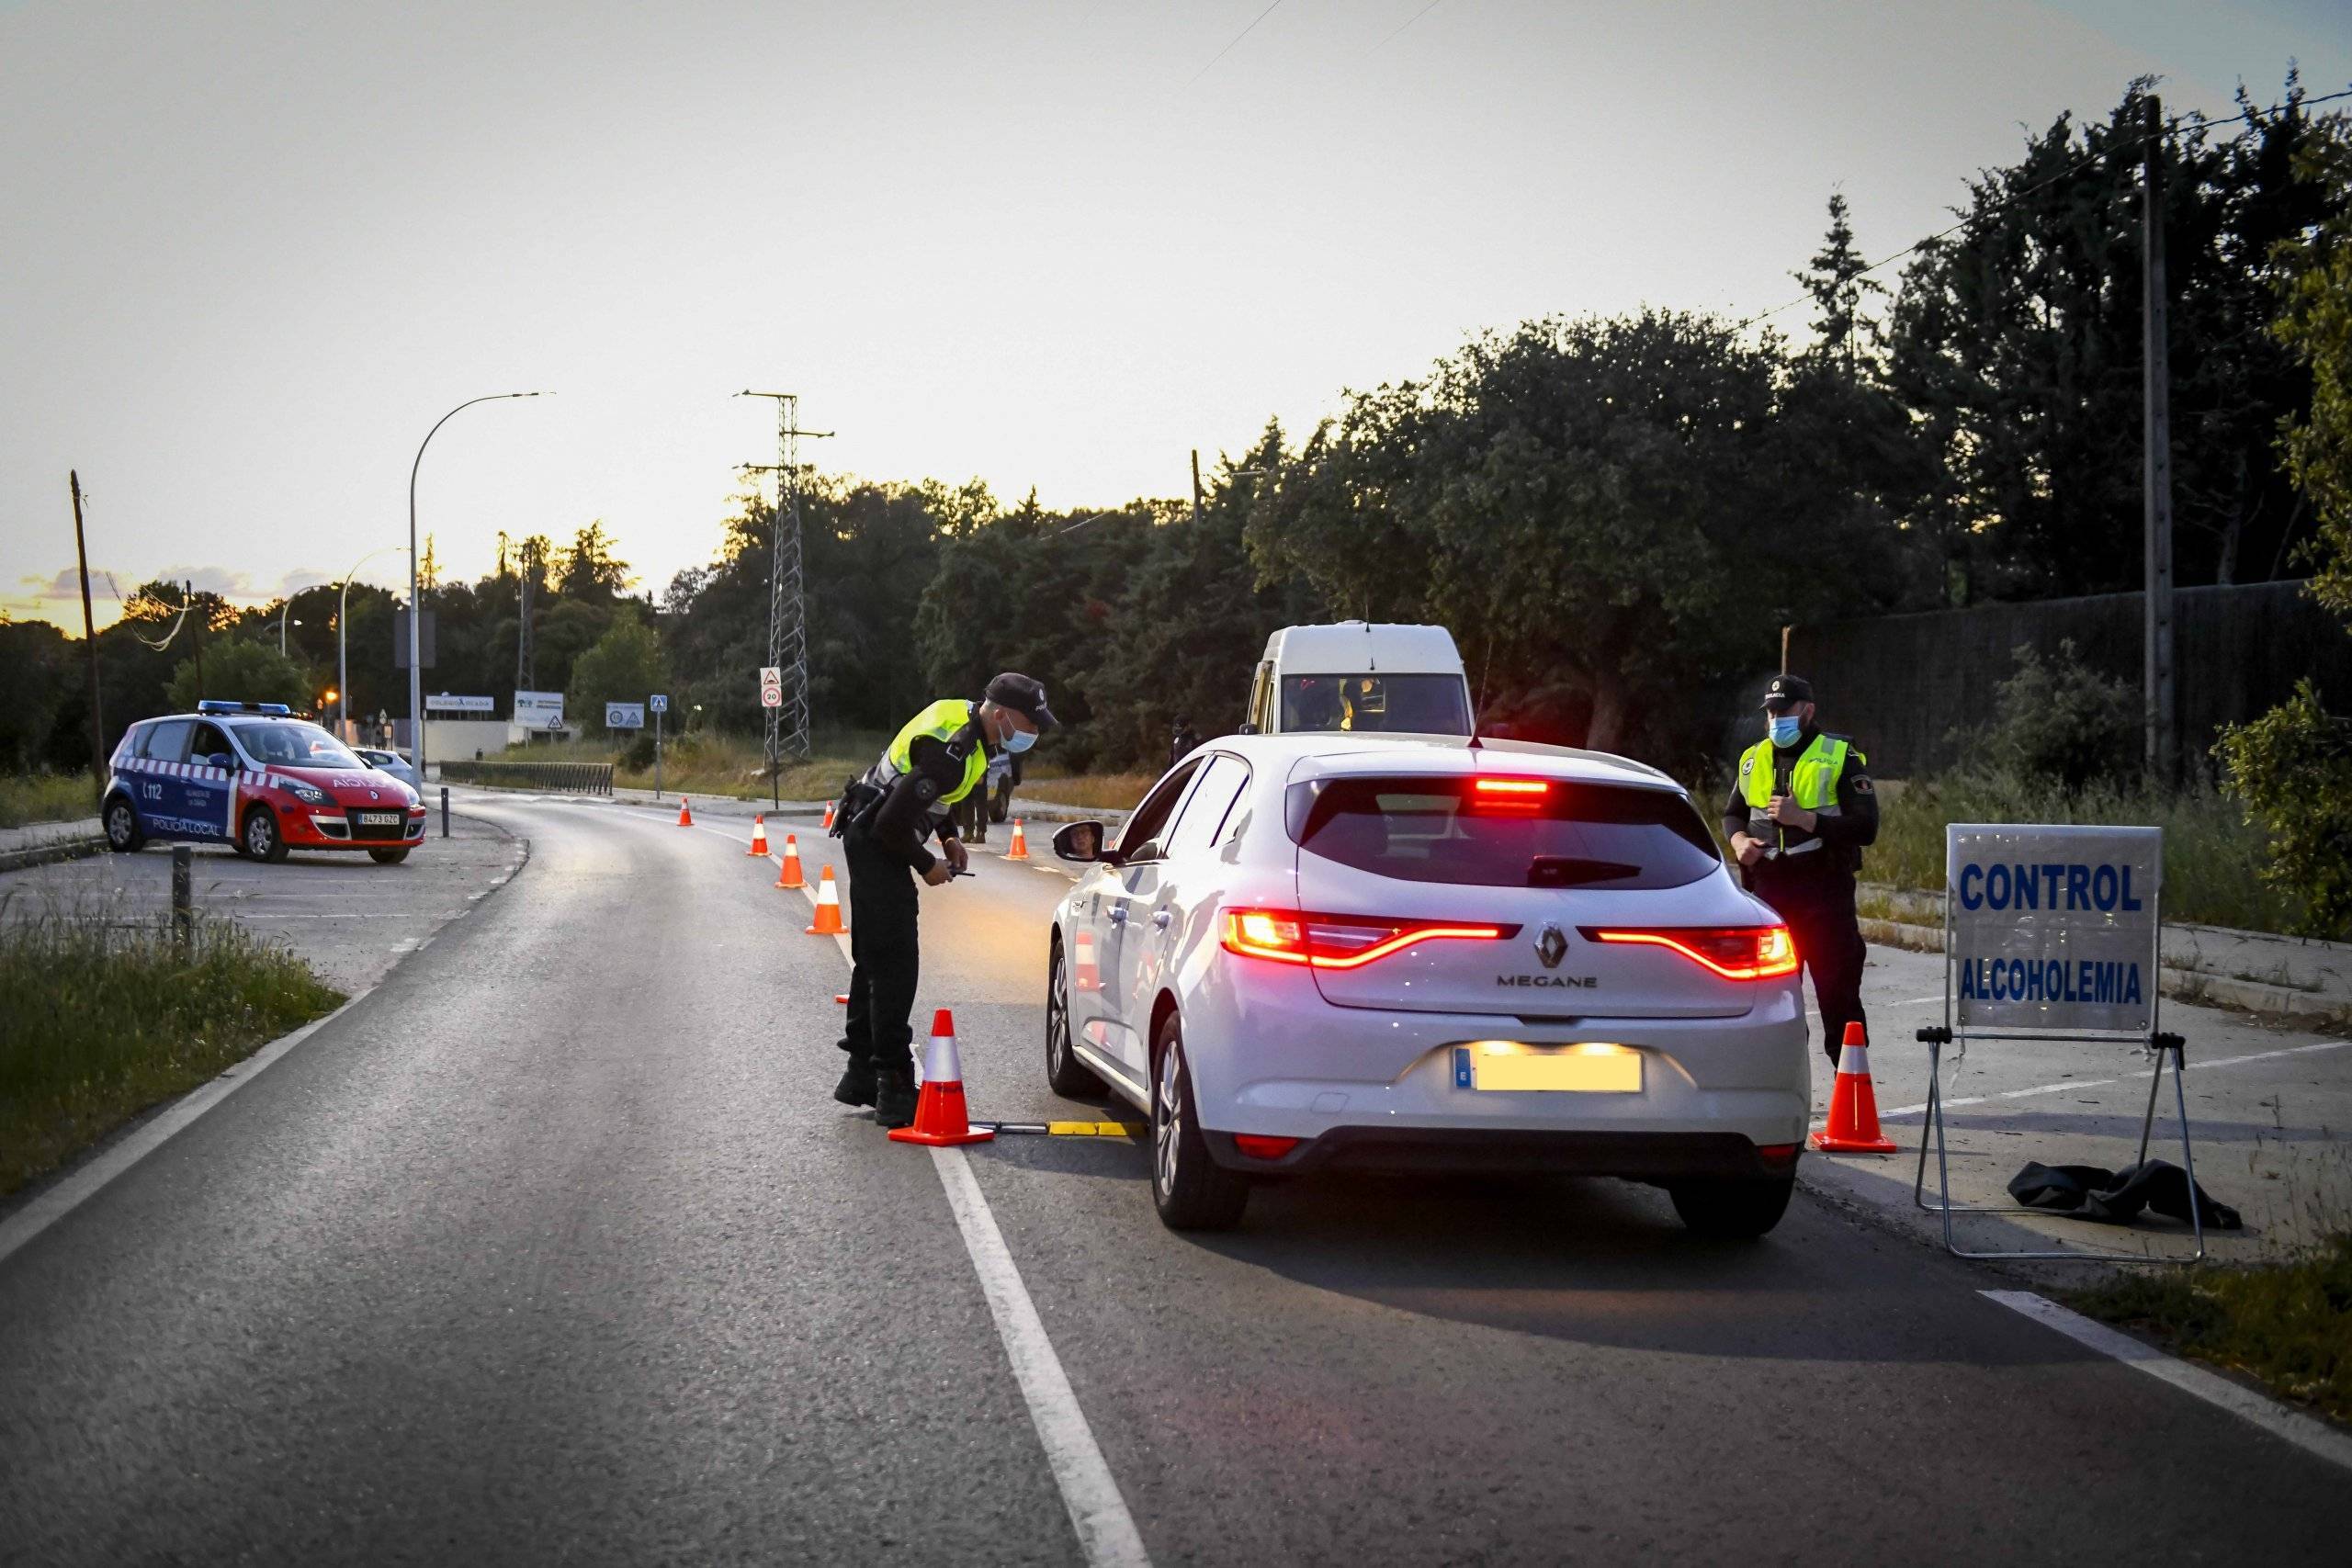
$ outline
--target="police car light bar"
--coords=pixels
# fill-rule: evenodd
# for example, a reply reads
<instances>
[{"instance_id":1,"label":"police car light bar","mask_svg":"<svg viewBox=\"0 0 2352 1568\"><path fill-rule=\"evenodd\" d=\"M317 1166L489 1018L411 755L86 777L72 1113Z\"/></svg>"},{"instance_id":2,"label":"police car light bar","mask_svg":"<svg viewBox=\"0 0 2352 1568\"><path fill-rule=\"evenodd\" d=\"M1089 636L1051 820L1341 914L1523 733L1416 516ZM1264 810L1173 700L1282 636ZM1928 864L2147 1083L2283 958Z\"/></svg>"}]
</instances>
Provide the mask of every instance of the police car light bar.
<instances>
[{"instance_id":1,"label":"police car light bar","mask_svg":"<svg viewBox=\"0 0 2352 1568\"><path fill-rule=\"evenodd\" d=\"M288 705L281 703L249 703L235 701L207 699L197 703L197 712L203 714L223 714L254 713L280 716L290 716L293 711Z\"/></svg>"}]
</instances>

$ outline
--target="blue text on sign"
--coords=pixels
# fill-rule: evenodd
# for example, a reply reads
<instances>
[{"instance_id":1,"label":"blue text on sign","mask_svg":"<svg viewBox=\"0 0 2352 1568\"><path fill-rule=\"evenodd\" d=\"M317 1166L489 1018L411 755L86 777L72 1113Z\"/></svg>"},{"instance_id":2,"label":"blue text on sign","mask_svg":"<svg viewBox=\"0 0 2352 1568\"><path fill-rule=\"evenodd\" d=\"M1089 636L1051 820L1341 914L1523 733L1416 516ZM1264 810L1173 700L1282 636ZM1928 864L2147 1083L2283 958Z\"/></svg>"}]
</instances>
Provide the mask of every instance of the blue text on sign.
<instances>
[{"instance_id":1,"label":"blue text on sign","mask_svg":"<svg viewBox=\"0 0 2352 1568\"><path fill-rule=\"evenodd\" d=\"M1997 863L1987 867L1972 863L1961 870L1956 891L1963 909L2137 912L2144 907L2132 891L2132 865L2054 863Z\"/></svg>"}]
</instances>

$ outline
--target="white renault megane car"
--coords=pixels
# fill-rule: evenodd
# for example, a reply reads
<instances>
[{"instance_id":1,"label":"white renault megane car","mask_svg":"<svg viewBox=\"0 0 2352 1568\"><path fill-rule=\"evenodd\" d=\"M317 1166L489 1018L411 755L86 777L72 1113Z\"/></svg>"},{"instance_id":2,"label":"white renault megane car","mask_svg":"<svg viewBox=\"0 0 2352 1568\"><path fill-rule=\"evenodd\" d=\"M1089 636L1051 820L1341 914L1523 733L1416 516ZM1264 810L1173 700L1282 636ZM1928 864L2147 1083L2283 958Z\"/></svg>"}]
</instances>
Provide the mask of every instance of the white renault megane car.
<instances>
[{"instance_id":1,"label":"white renault megane car","mask_svg":"<svg viewBox=\"0 0 2352 1568\"><path fill-rule=\"evenodd\" d=\"M1660 772L1606 754L1498 740L1317 733L1226 738L1198 750L1161 778L1111 844L1099 824L1075 823L1056 835L1057 854L1090 866L1053 918L1047 1016L1047 1081L1065 1096L1114 1092L1150 1116L1154 1200L1170 1227L1213 1229L1238 1222L1253 1180L1309 1171L1395 1168L1516 1169L1631 1178L1665 1186L1687 1224L1711 1235L1761 1235L1785 1210L1808 1117L1810 1058L1791 934L1768 907L1741 890L1685 792Z\"/></svg>"}]
</instances>

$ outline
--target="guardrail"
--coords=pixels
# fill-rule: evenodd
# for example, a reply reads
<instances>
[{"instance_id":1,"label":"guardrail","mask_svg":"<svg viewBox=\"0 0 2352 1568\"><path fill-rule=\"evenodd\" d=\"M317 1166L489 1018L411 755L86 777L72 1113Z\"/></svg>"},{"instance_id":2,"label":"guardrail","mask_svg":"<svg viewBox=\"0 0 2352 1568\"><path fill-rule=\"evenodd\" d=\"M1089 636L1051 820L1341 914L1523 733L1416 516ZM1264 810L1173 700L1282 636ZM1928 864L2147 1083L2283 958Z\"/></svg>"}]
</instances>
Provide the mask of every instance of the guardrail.
<instances>
[{"instance_id":1,"label":"guardrail","mask_svg":"<svg viewBox=\"0 0 2352 1568\"><path fill-rule=\"evenodd\" d=\"M613 794L614 765L610 763L557 762L520 762L454 761L437 763L438 774L444 781L508 788L543 789L609 796Z\"/></svg>"}]
</instances>

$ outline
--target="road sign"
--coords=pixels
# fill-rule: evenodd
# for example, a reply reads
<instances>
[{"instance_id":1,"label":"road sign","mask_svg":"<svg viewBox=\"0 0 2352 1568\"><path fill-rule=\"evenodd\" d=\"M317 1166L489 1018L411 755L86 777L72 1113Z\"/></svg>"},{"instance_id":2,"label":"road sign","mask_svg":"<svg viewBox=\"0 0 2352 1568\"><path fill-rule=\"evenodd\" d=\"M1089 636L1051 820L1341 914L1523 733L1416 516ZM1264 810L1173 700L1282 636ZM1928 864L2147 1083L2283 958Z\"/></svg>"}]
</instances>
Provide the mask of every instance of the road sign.
<instances>
[{"instance_id":1,"label":"road sign","mask_svg":"<svg viewBox=\"0 0 2352 1568\"><path fill-rule=\"evenodd\" d=\"M513 723L527 728L548 730L562 728L564 694L518 691L514 694Z\"/></svg>"},{"instance_id":2,"label":"road sign","mask_svg":"<svg viewBox=\"0 0 2352 1568\"><path fill-rule=\"evenodd\" d=\"M665 694L656 694L650 696L649 705L650 711L657 715L665 714L669 706L669 697Z\"/></svg>"},{"instance_id":3,"label":"road sign","mask_svg":"<svg viewBox=\"0 0 2352 1568\"><path fill-rule=\"evenodd\" d=\"M780 667L761 667L760 674L761 705L764 708L780 708L783 705L782 671Z\"/></svg>"},{"instance_id":4,"label":"road sign","mask_svg":"<svg viewBox=\"0 0 2352 1568\"><path fill-rule=\"evenodd\" d=\"M447 712L490 714L494 711L494 698L489 695L459 695L446 694L428 694L425 698L425 706L428 712Z\"/></svg>"},{"instance_id":5,"label":"road sign","mask_svg":"<svg viewBox=\"0 0 2352 1568\"><path fill-rule=\"evenodd\" d=\"M1947 887L1951 889L1950 962L1955 971L1955 1023L1969 1028L2142 1032L2154 1028L2158 898L2162 871L2162 833L2157 828L1954 824L1948 829Z\"/></svg>"},{"instance_id":6,"label":"road sign","mask_svg":"<svg viewBox=\"0 0 2352 1568\"><path fill-rule=\"evenodd\" d=\"M642 729L645 724L645 704L608 702L605 705L605 727L609 729Z\"/></svg>"}]
</instances>

